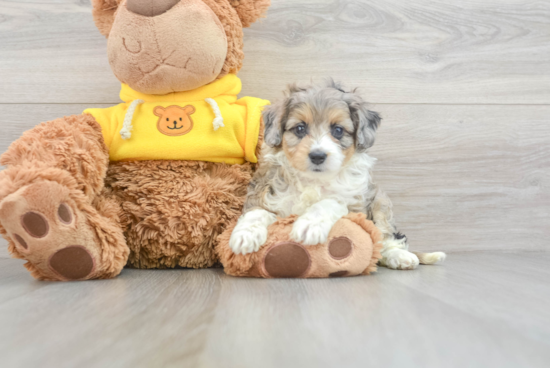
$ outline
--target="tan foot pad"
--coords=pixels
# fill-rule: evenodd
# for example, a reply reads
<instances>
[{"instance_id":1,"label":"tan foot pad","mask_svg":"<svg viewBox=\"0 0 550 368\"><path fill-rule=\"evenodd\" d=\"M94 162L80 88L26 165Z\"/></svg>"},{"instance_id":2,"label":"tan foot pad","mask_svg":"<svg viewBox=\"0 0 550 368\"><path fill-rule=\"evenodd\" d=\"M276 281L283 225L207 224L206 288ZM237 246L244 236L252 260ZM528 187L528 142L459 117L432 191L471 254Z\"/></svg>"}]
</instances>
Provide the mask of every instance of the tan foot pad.
<instances>
[{"instance_id":1,"label":"tan foot pad","mask_svg":"<svg viewBox=\"0 0 550 368\"><path fill-rule=\"evenodd\" d=\"M67 280L76 280L83 279L92 273L94 268L94 263L93 258L85 248L80 246L69 246L58 251L52 255L49 261L49 264L52 270Z\"/></svg>"}]
</instances>

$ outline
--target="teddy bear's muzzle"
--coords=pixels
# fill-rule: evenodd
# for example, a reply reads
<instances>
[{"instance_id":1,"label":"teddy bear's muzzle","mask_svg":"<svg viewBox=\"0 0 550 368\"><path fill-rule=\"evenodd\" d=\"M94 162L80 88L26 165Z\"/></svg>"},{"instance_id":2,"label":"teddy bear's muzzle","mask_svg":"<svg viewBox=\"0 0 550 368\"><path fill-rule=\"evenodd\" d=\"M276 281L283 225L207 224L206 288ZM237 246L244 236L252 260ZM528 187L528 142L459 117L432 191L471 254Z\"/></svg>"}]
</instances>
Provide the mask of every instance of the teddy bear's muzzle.
<instances>
[{"instance_id":1,"label":"teddy bear's muzzle","mask_svg":"<svg viewBox=\"0 0 550 368\"><path fill-rule=\"evenodd\" d=\"M227 56L228 48L227 36L220 20L208 5L201 0L164 0L160 1L146 0L127 0L126 5L119 8L108 38L108 51L109 61L116 78L140 93L162 95L176 91L180 92L192 90L212 82L220 75Z\"/></svg>"}]
</instances>

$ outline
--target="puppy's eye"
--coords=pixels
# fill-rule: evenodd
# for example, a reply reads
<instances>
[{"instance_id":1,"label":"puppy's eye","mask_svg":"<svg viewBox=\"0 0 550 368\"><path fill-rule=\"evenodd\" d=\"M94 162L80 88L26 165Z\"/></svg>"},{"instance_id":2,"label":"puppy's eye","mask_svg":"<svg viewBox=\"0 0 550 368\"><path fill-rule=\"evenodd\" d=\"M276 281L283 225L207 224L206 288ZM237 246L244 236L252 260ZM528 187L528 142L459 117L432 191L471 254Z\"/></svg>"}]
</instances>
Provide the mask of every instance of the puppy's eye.
<instances>
[{"instance_id":1,"label":"puppy's eye","mask_svg":"<svg viewBox=\"0 0 550 368\"><path fill-rule=\"evenodd\" d=\"M344 133L344 128L338 125L333 125L331 128L331 133L336 139L340 139L343 137Z\"/></svg>"},{"instance_id":2,"label":"puppy's eye","mask_svg":"<svg viewBox=\"0 0 550 368\"><path fill-rule=\"evenodd\" d=\"M306 135L307 131L306 125L304 124L299 124L292 129L294 133L297 137L302 138Z\"/></svg>"}]
</instances>

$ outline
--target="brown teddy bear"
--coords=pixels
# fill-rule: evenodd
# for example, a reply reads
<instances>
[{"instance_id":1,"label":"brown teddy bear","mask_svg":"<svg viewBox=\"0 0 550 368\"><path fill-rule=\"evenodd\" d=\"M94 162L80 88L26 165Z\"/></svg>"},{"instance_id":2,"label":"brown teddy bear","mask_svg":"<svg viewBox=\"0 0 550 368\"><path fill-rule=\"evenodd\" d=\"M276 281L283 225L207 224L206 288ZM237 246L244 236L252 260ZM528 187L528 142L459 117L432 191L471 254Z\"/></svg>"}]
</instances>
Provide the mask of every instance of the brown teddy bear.
<instances>
[{"instance_id":1,"label":"brown teddy bear","mask_svg":"<svg viewBox=\"0 0 550 368\"><path fill-rule=\"evenodd\" d=\"M138 268L210 267L218 261L214 251L217 237L240 215L259 145L262 141L261 110L267 101L249 97L237 99L241 84L235 73L243 66L243 29L262 16L270 4L270 0L92 0L94 20L101 33L108 37L108 58L115 76L122 82L121 97L124 103L107 109L88 109L81 115L66 117L40 124L12 144L0 161L6 168L0 175L0 232L9 242L9 250L14 257L27 260L26 267L35 278L43 280L79 280L113 278L126 266Z\"/></svg>"}]
</instances>

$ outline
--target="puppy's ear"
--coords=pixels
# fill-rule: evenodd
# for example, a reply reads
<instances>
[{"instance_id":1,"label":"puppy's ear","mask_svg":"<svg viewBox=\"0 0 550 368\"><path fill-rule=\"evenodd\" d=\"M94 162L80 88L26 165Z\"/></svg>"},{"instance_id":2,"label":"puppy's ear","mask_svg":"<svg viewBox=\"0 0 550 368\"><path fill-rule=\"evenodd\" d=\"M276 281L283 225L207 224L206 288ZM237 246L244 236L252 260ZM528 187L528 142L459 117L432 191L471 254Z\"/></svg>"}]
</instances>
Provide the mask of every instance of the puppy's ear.
<instances>
[{"instance_id":1,"label":"puppy's ear","mask_svg":"<svg viewBox=\"0 0 550 368\"><path fill-rule=\"evenodd\" d=\"M350 111L350 115L355 127L355 144L357 152L363 152L372 147L375 141L376 130L377 130L381 122L381 118L378 113L367 109L367 104L357 93L354 92L350 93L346 93L344 99L348 104Z\"/></svg>"},{"instance_id":2,"label":"puppy's ear","mask_svg":"<svg viewBox=\"0 0 550 368\"><path fill-rule=\"evenodd\" d=\"M285 116L288 117L288 113L289 99L266 107L263 112L263 118L265 127L264 140L266 144L272 147L279 147L282 143L282 138L284 131L284 122Z\"/></svg>"},{"instance_id":3,"label":"puppy's ear","mask_svg":"<svg viewBox=\"0 0 550 368\"><path fill-rule=\"evenodd\" d=\"M265 17L265 14L271 3L271 0L230 0L231 5L234 7L241 21L243 27L248 27L260 18Z\"/></svg>"},{"instance_id":4,"label":"puppy's ear","mask_svg":"<svg viewBox=\"0 0 550 368\"><path fill-rule=\"evenodd\" d=\"M119 5L123 0L92 0L92 14L97 28L99 29L100 33L106 37L108 37L113 24L116 11Z\"/></svg>"}]
</instances>

